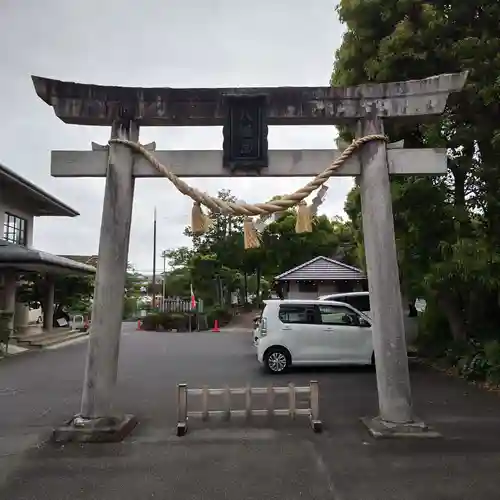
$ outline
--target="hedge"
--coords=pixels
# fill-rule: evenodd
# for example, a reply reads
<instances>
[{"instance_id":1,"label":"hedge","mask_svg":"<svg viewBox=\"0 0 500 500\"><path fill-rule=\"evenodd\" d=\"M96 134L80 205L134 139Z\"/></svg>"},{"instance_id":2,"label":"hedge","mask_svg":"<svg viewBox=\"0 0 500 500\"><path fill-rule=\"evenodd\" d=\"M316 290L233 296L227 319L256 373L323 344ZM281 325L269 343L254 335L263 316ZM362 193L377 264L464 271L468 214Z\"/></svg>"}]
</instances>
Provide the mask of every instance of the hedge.
<instances>
[{"instance_id":1,"label":"hedge","mask_svg":"<svg viewBox=\"0 0 500 500\"><path fill-rule=\"evenodd\" d=\"M196 315L183 313L159 312L149 314L142 318L142 329L149 331L166 330L189 331L189 321L191 321L191 330L194 331L197 327L197 320ZM219 327L227 325L232 317L231 311L227 309L219 307L215 307L207 310L205 314L206 318L206 324L209 329L213 327L215 320L218 320ZM200 325L204 325L205 321L200 321Z\"/></svg>"}]
</instances>

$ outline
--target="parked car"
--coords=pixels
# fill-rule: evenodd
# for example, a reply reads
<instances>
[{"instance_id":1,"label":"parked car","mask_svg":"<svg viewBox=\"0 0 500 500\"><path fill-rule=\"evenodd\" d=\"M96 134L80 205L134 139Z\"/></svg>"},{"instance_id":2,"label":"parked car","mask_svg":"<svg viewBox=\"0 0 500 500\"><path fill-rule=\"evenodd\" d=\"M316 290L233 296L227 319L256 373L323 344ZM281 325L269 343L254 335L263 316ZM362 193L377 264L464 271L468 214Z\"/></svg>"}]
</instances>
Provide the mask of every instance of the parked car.
<instances>
[{"instance_id":1,"label":"parked car","mask_svg":"<svg viewBox=\"0 0 500 500\"><path fill-rule=\"evenodd\" d=\"M362 312L371 319L372 317L369 293L368 291L358 292L338 293L320 296L317 300L326 301L335 301L345 303L350 305L356 309ZM403 310L405 334L407 344L410 345L415 341L418 334L418 312L414 304L406 302L403 302Z\"/></svg>"},{"instance_id":2,"label":"parked car","mask_svg":"<svg viewBox=\"0 0 500 500\"><path fill-rule=\"evenodd\" d=\"M354 364L369 365L374 363L372 335L370 318L348 304L334 301L306 300L268 300L265 304L260 323L256 344L258 361L271 373L285 372L291 365L317 365Z\"/></svg>"}]
</instances>

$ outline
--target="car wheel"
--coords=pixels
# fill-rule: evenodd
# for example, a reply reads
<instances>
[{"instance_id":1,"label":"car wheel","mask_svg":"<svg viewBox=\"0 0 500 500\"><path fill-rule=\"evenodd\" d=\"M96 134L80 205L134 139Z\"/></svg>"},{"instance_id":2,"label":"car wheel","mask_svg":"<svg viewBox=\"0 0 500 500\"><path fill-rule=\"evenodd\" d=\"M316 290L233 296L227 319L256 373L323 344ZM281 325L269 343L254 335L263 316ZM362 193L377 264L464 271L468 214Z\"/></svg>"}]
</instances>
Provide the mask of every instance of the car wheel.
<instances>
[{"instance_id":1,"label":"car wheel","mask_svg":"<svg viewBox=\"0 0 500 500\"><path fill-rule=\"evenodd\" d=\"M286 349L280 348L270 348L266 353L264 357L264 365L267 372L275 374L284 373L288 369L291 364L291 358L289 353Z\"/></svg>"}]
</instances>

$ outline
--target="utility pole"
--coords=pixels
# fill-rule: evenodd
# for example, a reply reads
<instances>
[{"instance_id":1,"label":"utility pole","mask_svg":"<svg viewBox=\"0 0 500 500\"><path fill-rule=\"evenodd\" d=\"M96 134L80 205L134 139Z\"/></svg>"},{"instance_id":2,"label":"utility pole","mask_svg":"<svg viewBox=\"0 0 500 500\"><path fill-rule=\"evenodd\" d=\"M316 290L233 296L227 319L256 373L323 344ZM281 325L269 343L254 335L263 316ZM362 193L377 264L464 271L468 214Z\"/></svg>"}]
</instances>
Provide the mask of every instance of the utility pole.
<instances>
[{"instance_id":1,"label":"utility pole","mask_svg":"<svg viewBox=\"0 0 500 500\"><path fill-rule=\"evenodd\" d=\"M156 296L155 292L156 276L156 254L157 232L157 212L155 206L154 211L154 215L153 246L153 265L152 288L152 295L153 299L152 304L153 308L156 308Z\"/></svg>"},{"instance_id":2,"label":"utility pole","mask_svg":"<svg viewBox=\"0 0 500 500\"><path fill-rule=\"evenodd\" d=\"M162 290L162 311L165 312L165 301L166 281L166 260L167 256L166 251L162 251L163 265L163 269Z\"/></svg>"}]
</instances>

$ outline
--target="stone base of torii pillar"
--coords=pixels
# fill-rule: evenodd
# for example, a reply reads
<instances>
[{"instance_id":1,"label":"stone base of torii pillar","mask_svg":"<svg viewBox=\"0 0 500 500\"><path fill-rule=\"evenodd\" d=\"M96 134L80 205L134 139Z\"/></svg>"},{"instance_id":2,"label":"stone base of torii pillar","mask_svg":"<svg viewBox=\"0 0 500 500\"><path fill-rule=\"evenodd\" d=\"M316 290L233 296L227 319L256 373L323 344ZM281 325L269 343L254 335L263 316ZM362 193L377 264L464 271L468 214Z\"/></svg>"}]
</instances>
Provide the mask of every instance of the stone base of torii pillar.
<instances>
[{"instance_id":1,"label":"stone base of torii pillar","mask_svg":"<svg viewBox=\"0 0 500 500\"><path fill-rule=\"evenodd\" d=\"M124 415L117 417L102 417L94 419L87 419L77 416L68 421L66 424L55 429L52 434L52 441L56 443L80 442L97 443L105 443L120 442L131 433L138 423L137 418L133 415Z\"/></svg>"},{"instance_id":2,"label":"stone base of torii pillar","mask_svg":"<svg viewBox=\"0 0 500 500\"><path fill-rule=\"evenodd\" d=\"M412 422L401 423L397 423L385 421L380 417L370 418L364 417L360 420L367 428L371 436L378 439L381 438L441 438L442 435L424 422L414 417Z\"/></svg>"}]
</instances>

